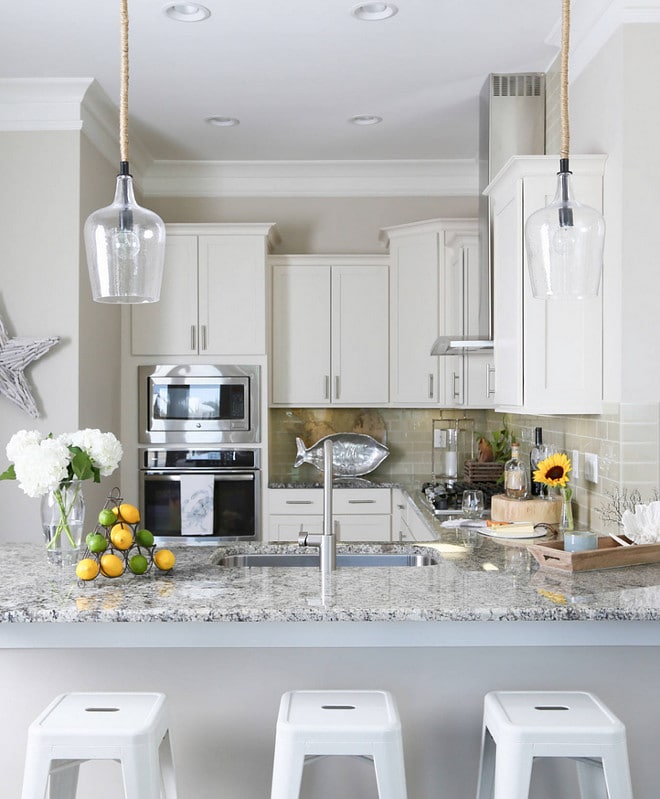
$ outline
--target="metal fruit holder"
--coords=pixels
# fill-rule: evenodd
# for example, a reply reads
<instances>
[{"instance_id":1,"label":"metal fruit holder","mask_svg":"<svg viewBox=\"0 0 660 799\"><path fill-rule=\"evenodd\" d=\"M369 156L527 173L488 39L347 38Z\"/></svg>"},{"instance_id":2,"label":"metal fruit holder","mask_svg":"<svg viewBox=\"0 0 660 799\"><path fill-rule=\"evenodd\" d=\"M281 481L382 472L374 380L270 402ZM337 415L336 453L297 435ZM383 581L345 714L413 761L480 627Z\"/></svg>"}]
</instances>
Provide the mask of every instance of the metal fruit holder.
<instances>
[{"instance_id":1,"label":"metal fruit holder","mask_svg":"<svg viewBox=\"0 0 660 799\"><path fill-rule=\"evenodd\" d=\"M110 579L122 576L127 570L132 574L138 575L130 570L128 563L131 555L140 554L147 558L148 564L147 568L142 574L148 574L154 564L154 554L157 545L145 546L134 543L128 548L124 550L117 548L112 542L110 536L110 528L97 523L92 533L103 535L107 543L107 547L101 552L92 552L86 547L82 557L95 560L99 565L99 571L97 576L101 575ZM103 509L116 510L116 523L121 523L130 529L135 543L139 522L131 524L123 520L119 513L119 507L123 501L119 488L114 488L106 499ZM121 574L112 576L103 573L100 567L101 556L112 553L123 560L123 568Z\"/></svg>"}]
</instances>

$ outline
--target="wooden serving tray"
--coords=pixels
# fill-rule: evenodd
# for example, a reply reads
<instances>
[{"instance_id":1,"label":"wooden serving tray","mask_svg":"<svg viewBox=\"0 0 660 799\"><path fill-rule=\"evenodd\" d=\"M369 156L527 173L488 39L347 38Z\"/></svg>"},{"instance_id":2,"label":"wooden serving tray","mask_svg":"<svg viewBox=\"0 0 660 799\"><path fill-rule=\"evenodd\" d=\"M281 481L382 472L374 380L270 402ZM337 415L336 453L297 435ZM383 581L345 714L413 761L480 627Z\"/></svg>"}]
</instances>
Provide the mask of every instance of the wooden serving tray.
<instances>
[{"instance_id":1,"label":"wooden serving tray","mask_svg":"<svg viewBox=\"0 0 660 799\"><path fill-rule=\"evenodd\" d=\"M542 568L556 569L571 572L605 569L660 562L660 544L622 546L610 537L599 537L597 549L574 552L568 552L563 550L564 542L553 542L534 544L527 547Z\"/></svg>"}]
</instances>

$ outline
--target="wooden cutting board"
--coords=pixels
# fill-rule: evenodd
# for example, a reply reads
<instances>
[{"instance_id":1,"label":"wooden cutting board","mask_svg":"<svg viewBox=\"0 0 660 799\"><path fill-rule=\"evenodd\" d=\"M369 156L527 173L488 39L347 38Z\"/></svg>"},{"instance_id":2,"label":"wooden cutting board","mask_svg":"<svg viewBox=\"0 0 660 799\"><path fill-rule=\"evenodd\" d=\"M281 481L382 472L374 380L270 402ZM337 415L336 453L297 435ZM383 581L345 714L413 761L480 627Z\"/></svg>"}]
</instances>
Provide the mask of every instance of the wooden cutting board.
<instances>
[{"instance_id":1,"label":"wooden cutting board","mask_svg":"<svg viewBox=\"0 0 660 799\"><path fill-rule=\"evenodd\" d=\"M514 499L501 494L491 497L491 517L492 521L511 522L523 522L557 524L561 521L562 498L558 497L550 499L539 498L520 500Z\"/></svg>"}]
</instances>

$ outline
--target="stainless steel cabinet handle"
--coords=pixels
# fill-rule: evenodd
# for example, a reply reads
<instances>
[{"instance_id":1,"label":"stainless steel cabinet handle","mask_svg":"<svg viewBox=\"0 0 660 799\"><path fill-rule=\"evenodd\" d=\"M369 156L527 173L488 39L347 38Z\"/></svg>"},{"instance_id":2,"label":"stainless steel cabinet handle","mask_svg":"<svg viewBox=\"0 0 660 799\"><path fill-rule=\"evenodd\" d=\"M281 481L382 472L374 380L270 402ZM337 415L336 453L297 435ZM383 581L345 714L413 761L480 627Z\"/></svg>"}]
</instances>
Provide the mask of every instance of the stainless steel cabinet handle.
<instances>
[{"instance_id":1,"label":"stainless steel cabinet handle","mask_svg":"<svg viewBox=\"0 0 660 799\"><path fill-rule=\"evenodd\" d=\"M313 504L313 500L287 500L286 499L285 504L290 505L309 505Z\"/></svg>"},{"instance_id":2,"label":"stainless steel cabinet handle","mask_svg":"<svg viewBox=\"0 0 660 799\"><path fill-rule=\"evenodd\" d=\"M201 328L201 349L206 351L207 347L207 329L206 325L202 325Z\"/></svg>"},{"instance_id":3,"label":"stainless steel cabinet handle","mask_svg":"<svg viewBox=\"0 0 660 799\"><path fill-rule=\"evenodd\" d=\"M195 325L191 325L191 348L194 352L197 348L196 343L196 327Z\"/></svg>"},{"instance_id":4,"label":"stainless steel cabinet handle","mask_svg":"<svg viewBox=\"0 0 660 799\"><path fill-rule=\"evenodd\" d=\"M325 374L324 379L324 398L329 400L330 398L330 376Z\"/></svg>"},{"instance_id":5,"label":"stainless steel cabinet handle","mask_svg":"<svg viewBox=\"0 0 660 799\"><path fill-rule=\"evenodd\" d=\"M335 399L339 399L340 395L340 380L339 376L335 376Z\"/></svg>"},{"instance_id":6,"label":"stainless steel cabinet handle","mask_svg":"<svg viewBox=\"0 0 660 799\"><path fill-rule=\"evenodd\" d=\"M376 500L370 499L349 499L347 504L374 504Z\"/></svg>"},{"instance_id":7,"label":"stainless steel cabinet handle","mask_svg":"<svg viewBox=\"0 0 660 799\"><path fill-rule=\"evenodd\" d=\"M494 381L491 381L491 377L494 377L495 373L495 369L493 365L489 364L486 364L486 385L487 397L494 396L495 392L495 388Z\"/></svg>"},{"instance_id":8,"label":"stainless steel cabinet handle","mask_svg":"<svg viewBox=\"0 0 660 799\"><path fill-rule=\"evenodd\" d=\"M452 395L454 399L460 399L460 386L457 391L456 385L458 380L460 379L460 375L456 372L452 372Z\"/></svg>"},{"instance_id":9,"label":"stainless steel cabinet handle","mask_svg":"<svg viewBox=\"0 0 660 799\"><path fill-rule=\"evenodd\" d=\"M429 399L433 399L434 397L434 377L432 373L429 373L428 378L429 378L428 382L428 386L429 394L428 392Z\"/></svg>"}]
</instances>

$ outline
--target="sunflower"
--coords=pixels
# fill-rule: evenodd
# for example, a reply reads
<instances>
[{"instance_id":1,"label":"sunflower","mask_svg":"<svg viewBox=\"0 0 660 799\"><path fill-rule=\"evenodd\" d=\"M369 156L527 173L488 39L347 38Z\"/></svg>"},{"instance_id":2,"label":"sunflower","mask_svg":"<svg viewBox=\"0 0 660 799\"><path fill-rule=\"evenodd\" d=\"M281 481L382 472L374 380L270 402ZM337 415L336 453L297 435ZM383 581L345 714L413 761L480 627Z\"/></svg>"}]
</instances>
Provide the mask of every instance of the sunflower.
<instances>
[{"instance_id":1,"label":"sunflower","mask_svg":"<svg viewBox=\"0 0 660 799\"><path fill-rule=\"evenodd\" d=\"M537 468L534 472L533 479L536 482L551 486L556 486L565 487L569 480L568 474L572 468L570 459L563 453L556 453L551 455L539 462Z\"/></svg>"}]
</instances>

